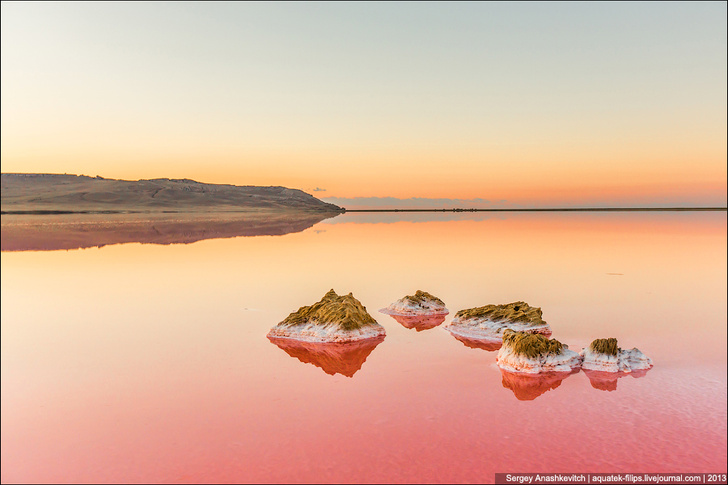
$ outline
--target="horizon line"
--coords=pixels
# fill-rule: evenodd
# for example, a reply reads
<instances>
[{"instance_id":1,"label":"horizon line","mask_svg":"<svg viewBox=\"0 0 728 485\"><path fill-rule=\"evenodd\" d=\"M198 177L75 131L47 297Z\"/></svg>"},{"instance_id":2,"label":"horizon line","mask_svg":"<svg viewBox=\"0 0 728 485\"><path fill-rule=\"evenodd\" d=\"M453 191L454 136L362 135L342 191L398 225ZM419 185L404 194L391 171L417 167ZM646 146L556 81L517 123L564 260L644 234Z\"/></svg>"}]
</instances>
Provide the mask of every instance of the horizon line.
<instances>
[{"instance_id":1,"label":"horizon line","mask_svg":"<svg viewBox=\"0 0 728 485\"><path fill-rule=\"evenodd\" d=\"M420 209L348 209L344 208L345 212L600 212L645 211L728 211L728 207L566 207L560 208L492 208L488 209L464 208L458 208L446 209L442 208Z\"/></svg>"}]
</instances>

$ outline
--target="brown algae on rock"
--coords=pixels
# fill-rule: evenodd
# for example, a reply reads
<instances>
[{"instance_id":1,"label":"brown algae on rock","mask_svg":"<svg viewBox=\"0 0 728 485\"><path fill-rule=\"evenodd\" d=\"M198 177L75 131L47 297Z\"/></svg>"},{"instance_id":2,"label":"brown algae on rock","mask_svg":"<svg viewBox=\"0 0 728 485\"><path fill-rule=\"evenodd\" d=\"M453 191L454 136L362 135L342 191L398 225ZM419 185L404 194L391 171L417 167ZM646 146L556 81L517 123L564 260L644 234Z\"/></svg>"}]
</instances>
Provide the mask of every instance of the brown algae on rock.
<instances>
[{"instance_id":1,"label":"brown algae on rock","mask_svg":"<svg viewBox=\"0 0 728 485\"><path fill-rule=\"evenodd\" d=\"M484 318L496 322L504 321L521 323L533 326L546 325L546 322L542 318L542 311L540 307L533 307L522 301L501 305L487 305L479 307L461 310L456 313L455 317L462 319Z\"/></svg>"},{"instance_id":2,"label":"brown algae on rock","mask_svg":"<svg viewBox=\"0 0 728 485\"><path fill-rule=\"evenodd\" d=\"M344 330L355 330L367 325L378 325L375 319L369 315L365 307L351 294L338 296L332 288L320 301L310 306L304 306L284 319L280 324L290 326L303 324L315 320L318 324L325 325L333 324Z\"/></svg>"},{"instance_id":3,"label":"brown algae on rock","mask_svg":"<svg viewBox=\"0 0 728 485\"><path fill-rule=\"evenodd\" d=\"M304 306L292 313L270 331L268 337L294 338L305 341L324 342L342 342L382 336L386 334L383 327L367 312L365 307L350 293L346 295L337 295L332 288L320 301L309 306Z\"/></svg>"},{"instance_id":4,"label":"brown algae on rock","mask_svg":"<svg viewBox=\"0 0 728 485\"><path fill-rule=\"evenodd\" d=\"M440 299L429 293L421 290L417 290L414 295L408 295L403 298L414 305L422 305L422 304L430 301L438 304L444 306L444 302Z\"/></svg>"},{"instance_id":5,"label":"brown algae on rock","mask_svg":"<svg viewBox=\"0 0 728 485\"><path fill-rule=\"evenodd\" d=\"M509 347L513 353L532 358L549 355L561 355L564 345L559 341L555 339L550 339L542 335L515 331L507 329L503 331L503 346Z\"/></svg>"},{"instance_id":6,"label":"brown algae on rock","mask_svg":"<svg viewBox=\"0 0 728 485\"><path fill-rule=\"evenodd\" d=\"M542 334L547 336L551 336L551 329L547 322L543 320L541 308L531 306L521 300L513 303L498 305L489 305L461 310L456 313L451 323L445 327L449 332L471 339L479 339L497 341L502 341L502 332L506 329Z\"/></svg>"},{"instance_id":7,"label":"brown algae on rock","mask_svg":"<svg viewBox=\"0 0 728 485\"><path fill-rule=\"evenodd\" d=\"M618 347L617 338L607 338L605 339L596 339L592 341L589 347L592 352L608 355L614 356L616 357L621 349Z\"/></svg>"}]
</instances>

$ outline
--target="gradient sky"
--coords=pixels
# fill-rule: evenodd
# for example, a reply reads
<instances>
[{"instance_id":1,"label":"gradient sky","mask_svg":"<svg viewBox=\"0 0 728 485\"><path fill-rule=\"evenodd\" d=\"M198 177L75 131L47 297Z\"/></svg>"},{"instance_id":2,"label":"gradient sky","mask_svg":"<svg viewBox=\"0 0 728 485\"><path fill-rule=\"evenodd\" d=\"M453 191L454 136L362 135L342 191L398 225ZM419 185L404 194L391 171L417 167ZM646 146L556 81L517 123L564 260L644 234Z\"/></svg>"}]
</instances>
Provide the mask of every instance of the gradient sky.
<instances>
[{"instance_id":1,"label":"gradient sky","mask_svg":"<svg viewBox=\"0 0 728 485\"><path fill-rule=\"evenodd\" d=\"M75 173L127 179L167 177L244 185L281 185L300 188L321 197L472 198L538 206L569 204L726 205L727 3L302 3L23 3L3 1L2 6L2 172Z\"/></svg>"}]
</instances>

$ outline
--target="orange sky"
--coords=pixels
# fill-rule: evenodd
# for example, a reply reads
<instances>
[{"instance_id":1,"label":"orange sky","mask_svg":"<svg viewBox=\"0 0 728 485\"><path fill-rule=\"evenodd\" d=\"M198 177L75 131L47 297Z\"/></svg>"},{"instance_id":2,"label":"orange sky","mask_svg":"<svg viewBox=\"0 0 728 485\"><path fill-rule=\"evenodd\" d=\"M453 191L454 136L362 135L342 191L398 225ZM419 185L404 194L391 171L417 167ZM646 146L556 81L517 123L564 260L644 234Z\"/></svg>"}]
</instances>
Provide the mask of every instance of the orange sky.
<instances>
[{"instance_id":1,"label":"orange sky","mask_svg":"<svg viewBox=\"0 0 728 485\"><path fill-rule=\"evenodd\" d=\"M726 205L726 4L658 4L541 5L533 8L517 4L435 4L283 6L234 4L64 4L2 3L2 172L75 173L125 179L167 177L243 185L280 185L299 188L321 197L478 198L530 205L638 202L673 205Z\"/></svg>"}]
</instances>

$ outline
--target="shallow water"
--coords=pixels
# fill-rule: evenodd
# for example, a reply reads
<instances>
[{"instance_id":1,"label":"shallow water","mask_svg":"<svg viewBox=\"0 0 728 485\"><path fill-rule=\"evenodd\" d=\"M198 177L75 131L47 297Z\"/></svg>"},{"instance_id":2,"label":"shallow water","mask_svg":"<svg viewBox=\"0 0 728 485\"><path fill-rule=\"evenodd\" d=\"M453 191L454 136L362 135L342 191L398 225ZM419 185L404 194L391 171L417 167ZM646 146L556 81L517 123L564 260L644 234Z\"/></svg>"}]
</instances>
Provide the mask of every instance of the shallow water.
<instances>
[{"instance_id":1,"label":"shallow water","mask_svg":"<svg viewBox=\"0 0 728 485\"><path fill-rule=\"evenodd\" d=\"M2 482L490 482L496 472L726 472L726 419L726 213L692 213L464 214L453 220L398 220L391 215L346 214L285 235L207 239L190 244L117 244L91 249L2 252ZM540 307L556 338L578 351L594 338L617 337L622 348L638 347L656 363L649 372L615 379L599 374L544 375L534 380L503 372L495 365L495 348L456 339L440 325L400 322L376 311L420 288L443 299L451 311L446 324L458 309L521 300ZM319 300L331 287L341 294L351 292L388 331L383 342L351 350L280 346L266 338L267 331L294 310Z\"/></svg>"}]
</instances>

